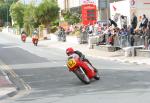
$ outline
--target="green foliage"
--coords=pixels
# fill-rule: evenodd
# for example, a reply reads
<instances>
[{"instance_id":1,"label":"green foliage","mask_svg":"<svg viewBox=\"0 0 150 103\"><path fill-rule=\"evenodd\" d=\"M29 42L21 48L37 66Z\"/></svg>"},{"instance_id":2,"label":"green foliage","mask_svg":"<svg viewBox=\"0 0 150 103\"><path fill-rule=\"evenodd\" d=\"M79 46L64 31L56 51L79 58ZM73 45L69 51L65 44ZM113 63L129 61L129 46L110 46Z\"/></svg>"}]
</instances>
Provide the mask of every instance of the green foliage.
<instances>
[{"instance_id":1,"label":"green foliage","mask_svg":"<svg viewBox=\"0 0 150 103\"><path fill-rule=\"evenodd\" d=\"M33 29L38 27L38 26L42 24L43 25L46 27L51 27L49 26L51 23L51 26L56 25L60 24L59 23L58 17L59 15L59 8L57 4L56 0L42 0L42 1L39 5L35 5L34 2L31 2L31 4L27 5L22 4L21 2L13 3L10 9L12 20L13 18L14 24L15 26L19 26L20 28L24 27L25 31L29 34L32 34Z\"/></svg>"},{"instance_id":2,"label":"green foliage","mask_svg":"<svg viewBox=\"0 0 150 103\"><path fill-rule=\"evenodd\" d=\"M13 18L14 24L14 25L18 25L21 29L23 26L23 20L25 7L24 6L22 3L18 2L19 3L13 3L10 8L10 13L12 20Z\"/></svg>"},{"instance_id":3,"label":"green foliage","mask_svg":"<svg viewBox=\"0 0 150 103\"><path fill-rule=\"evenodd\" d=\"M11 19L9 11L10 7L12 3L18 1L16 0L0 0L0 20L3 22L7 22L5 21L11 22ZM0 25L2 25L1 23Z\"/></svg>"},{"instance_id":4,"label":"green foliage","mask_svg":"<svg viewBox=\"0 0 150 103\"><path fill-rule=\"evenodd\" d=\"M0 19L1 21L0 26L2 26L4 21L8 20L7 19L7 15L6 13L7 11L7 7L5 5L1 4L0 5Z\"/></svg>"},{"instance_id":5,"label":"green foliage","mask_svg":"<svg viewBox=\"0 0 150 103\"><path fill-rule=\"evenodd\" d=\"M36 8L35 14L37 22L38 22L45 25L46 26L48 26L50 22L54 21L58 18L59 12L58 13L59 9L59 8L56 1L54 0L43 0L41 4Z\"/></svg>"},{"instance_id":6,"label":"green foliage","mask_svg":"<svg viewBox=\"0 0 150 103\"><path fill-rule=\"evenodd\" d=\"M36 9L34 5L35 4L31 4L27 6L26 7L26 8L24 12L23 23L24 21L24 28L26 32L30 35L31 35L34 28L35 28L36 22L34 18L35 18L35 9Z\"/></svg>"},{"instance_id":7,"label":"green foliage","mask_svg":"<svg viewBox=\"0 0 150 103\"><path fill-rule=\"evenodd\" d=\"M10 17L8 11L9 13L8 8L9 10L9 5L5 3L0 3L0 19L4 22L9 21L10 23ZM1 25L2 25L2 24L1 23Z\"/></svg>"},{"instance_id":8,"label":"green foliage","mask_svg":"<svg viewBox=\"0 0 150 103\"><path fill-rule=\"evenodd\" d=\"M57 20L51 22L51 24L50 29L51 33L55 33L56 32L58 28L57 28L59 25L60 20L59 19L55 19Z\"/></svg>"},{"instance_id":9,"label":"green foliage","mask_svg":"<svg viewBox=\"0 0 150 103\"><path fill-rule=\"evenodd\" d=\"M41 31L46 27L44 25L39 25L40 31Z\"/></svg>"},{"instance_id":10,"label":"green foliage","mask_svg":"<svg viewBox=\"0 0 150 103\"><path fill-rule=\"evenodd\" d=\"M19 1L17 0L0 0L1 5L3 3L10 5L15 2Z\"/></svg>"},{"instance_id":11,"label":"green foliage","mask_svg":"<svg viewBox=\"0 0 150 103\"><path fill-rule=\"evenodd\" d=\"M63 15L63 16L65 20L66 21L70 24L72 24L79 23L81 20L80 15L78 13L74 13L67 11L68 12L64 12Z\"/></svg>"},{"instance_id":12,"label":"green foliage","mask_svg":"<svg viewBox=\"0 0 150 103\"><path fill-rule=\"evenodd\" d=\"M55 33L57 30L57 26L52 26L51 29L51 33Z\"/></svg>"},{"instance_id":13,"label":"green foliage","mask_svg":"<svg viewBox=\"0 0 150 103\"><path fill-rule=\"evenodd\" d=\"M51 22L52 27L53 26L59 26L59 24L60 20L58 19L57 19Z\"/></svg>"}]
</instances>

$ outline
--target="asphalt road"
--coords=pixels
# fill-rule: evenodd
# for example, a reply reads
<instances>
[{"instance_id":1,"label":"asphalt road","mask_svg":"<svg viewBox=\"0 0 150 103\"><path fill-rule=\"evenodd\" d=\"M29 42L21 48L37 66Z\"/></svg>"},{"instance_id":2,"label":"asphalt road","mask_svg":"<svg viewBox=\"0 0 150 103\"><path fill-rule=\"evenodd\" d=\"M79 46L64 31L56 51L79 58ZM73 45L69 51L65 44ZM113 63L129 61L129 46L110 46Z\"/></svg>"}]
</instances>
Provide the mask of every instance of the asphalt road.
<instances>
[{"instance_id":1,"label":"asphalt road","mask_svg":"<svg viewBox=\"0 0 150 103\"><path fill-rule=\"evenodd\" d=\"M92 81L91 85L86 85L80 82L74 74L68 71L65 65L66 58L67 58L64 51L59 49L53 48L49 48L39 44L37 47L33 46L31 42L23 43L20 40L14 39L6 35L0 34L0 59L5 63L10 66L17 75L26 83L32 88L29 93L20 97L16 98L11 98L5 102L14 103L86 103L127 103L149 103L150 101L149 94L150 96L150 67L145 65L138 65L134 64L122 63L111 61L104 60L97 58L88 57L92 62L95 66L95 67L99 69L101 76L101 80L97 81Z\"/></svg>"}]
</instances>

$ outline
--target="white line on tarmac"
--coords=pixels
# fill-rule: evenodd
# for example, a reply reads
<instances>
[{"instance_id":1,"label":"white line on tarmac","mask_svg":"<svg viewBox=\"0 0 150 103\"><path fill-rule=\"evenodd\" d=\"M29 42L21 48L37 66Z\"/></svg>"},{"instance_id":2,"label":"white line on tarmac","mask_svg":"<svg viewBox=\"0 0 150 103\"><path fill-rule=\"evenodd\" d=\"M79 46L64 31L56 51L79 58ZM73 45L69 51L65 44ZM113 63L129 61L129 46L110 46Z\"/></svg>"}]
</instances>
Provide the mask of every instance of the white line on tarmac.
<instances>
[{"instance_id":1,"label":"white line on tarmac","mask_svg":"<svg viewBox=\"0 0 150 103\"><path fill-rule=\"evenodd\" d=\"M20 46L7 46L5 47L1 47L4 48L15 48Z\"/></svg>"},{"instance_id":2,"label":"white line on tarmac","mask_svg":"<svg viewBox=\"0 0 150 103\"><path fill-rule=\"evenodd\" d=\"M65 63L66 62L44 62L42 63L33 63L23 64L9 65L12 67L16 69L29 69L40 68L44 69L42 68L46 68L59 67L63 67Z\"/></svg>"}]
</instances>

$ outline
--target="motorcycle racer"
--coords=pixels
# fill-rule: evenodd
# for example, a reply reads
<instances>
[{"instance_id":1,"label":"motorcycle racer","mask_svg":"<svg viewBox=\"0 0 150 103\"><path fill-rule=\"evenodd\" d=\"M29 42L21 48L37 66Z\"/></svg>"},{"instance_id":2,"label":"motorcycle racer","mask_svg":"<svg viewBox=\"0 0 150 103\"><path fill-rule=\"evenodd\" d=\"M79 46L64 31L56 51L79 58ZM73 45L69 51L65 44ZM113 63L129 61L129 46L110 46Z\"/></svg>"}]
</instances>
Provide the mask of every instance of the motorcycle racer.
<instances>
[{"instance_id":1,"label":"motorcycle racer","mask_svg":"<svg viewBox=\"0 0 150 103\"><path fill-rule=\"evenodd\" d=\"M85 61L89 64L90 64L96 73L98 71L91 63L85 56L83 53L77 50L76 51L71 47L70 47L66 49L66 54L69 56L74 55L74 56L78 55L80 59L80 60Z\"/></svg>"}]
</instances>

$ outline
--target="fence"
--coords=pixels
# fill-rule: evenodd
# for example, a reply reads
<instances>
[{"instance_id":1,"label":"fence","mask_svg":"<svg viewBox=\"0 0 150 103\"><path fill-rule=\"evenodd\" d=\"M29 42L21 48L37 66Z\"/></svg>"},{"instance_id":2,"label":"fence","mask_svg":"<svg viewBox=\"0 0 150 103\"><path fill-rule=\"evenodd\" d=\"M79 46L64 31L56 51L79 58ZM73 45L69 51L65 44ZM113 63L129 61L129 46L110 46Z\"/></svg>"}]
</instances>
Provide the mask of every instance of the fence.
<instances>
[{"instance_id":1,"label":"fence","mask_svg":"<svg viewBox=\"0 0 150 103\"><path fill-rule=\"evenodd\" d=\"M140 34L130 35L117 35L113 36L113 44L110 44L109 40L110 36L109 34L104 34L102 33L101 35L97 35L92 37L91 35L89 39L89 35L86 31L86 33L82 34L84 33L81 33L81 39L87 40L93 38L93 40L96 40L91 42L95 43L101 45L101 44L106 45L111 45L113 46L122 48L132 46L139 46L143 45L147 47L146 48L147 50L149 45L150 47L150 38L146 36L141 36L144 34L138 35Z\"/></svg>"},{"instance_id":2,"label":"fence","mask_svg":"<svg viewBox=\"0 0 150 103\"><path fill-rule=\"evenodd\" d=\"M130 46L135 46L146 45L144 44L148 41L146 41L144 36L136 35L117 35L113 37L114 42L112 46L118 47L122 48ZM106 36L105 35L106 39L105 37L106 41L106 44L109 44L108 38L110 37Z\"/></svg>"}]
</instances>

